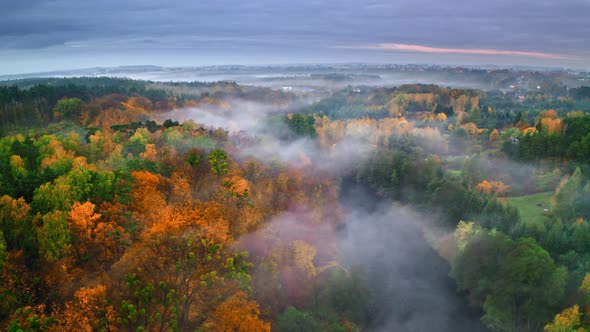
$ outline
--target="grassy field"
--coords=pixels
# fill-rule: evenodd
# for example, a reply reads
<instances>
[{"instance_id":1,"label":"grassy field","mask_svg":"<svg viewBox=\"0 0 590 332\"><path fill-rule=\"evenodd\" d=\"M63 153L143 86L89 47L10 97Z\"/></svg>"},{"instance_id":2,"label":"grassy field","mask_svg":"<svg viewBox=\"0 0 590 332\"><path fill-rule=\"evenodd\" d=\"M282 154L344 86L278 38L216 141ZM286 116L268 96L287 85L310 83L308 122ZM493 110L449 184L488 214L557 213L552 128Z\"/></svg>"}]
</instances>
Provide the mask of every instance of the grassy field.
<instances>
[{"instance_id":1,"label":"grassy field","mask_svg":"<svg viewBox=\"0 0 590 332\"><path fill-rule=\"evenodd\" d=\"M554 192L546 192L542 193L513 197L509 197L508 200L511 204L519 210L522 221L529 223L542 222L549 220L549 215L543 212L545 208L550 209L550 201ZM542 206L538 206L539 203Z\"/></svg>"}]
</instances>

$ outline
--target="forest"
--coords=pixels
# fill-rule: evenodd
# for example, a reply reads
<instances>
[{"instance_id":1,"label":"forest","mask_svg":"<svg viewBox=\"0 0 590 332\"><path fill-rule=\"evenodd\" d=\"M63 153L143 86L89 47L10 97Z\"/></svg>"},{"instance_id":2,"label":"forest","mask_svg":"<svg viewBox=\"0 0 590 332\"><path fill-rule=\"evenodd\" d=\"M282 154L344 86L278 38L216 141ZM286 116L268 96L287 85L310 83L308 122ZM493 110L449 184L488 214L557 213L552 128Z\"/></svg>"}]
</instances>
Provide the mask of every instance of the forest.
<instances>
[{"instance_id":1,"label":"forest","mask_svg":"<svg viewBox=\"0 0 590 332\"><path fill-rule=\"evenodd\" d=\"M102 77L11 80L0 84L0 329L11 331L411 331L437 327L442 331L590 331L590 87L569 88L555 85L515 93L424 84L348 87L325 93L317 101L289 91L224 82L158 82Z\"/></svg>"}]
</instances>

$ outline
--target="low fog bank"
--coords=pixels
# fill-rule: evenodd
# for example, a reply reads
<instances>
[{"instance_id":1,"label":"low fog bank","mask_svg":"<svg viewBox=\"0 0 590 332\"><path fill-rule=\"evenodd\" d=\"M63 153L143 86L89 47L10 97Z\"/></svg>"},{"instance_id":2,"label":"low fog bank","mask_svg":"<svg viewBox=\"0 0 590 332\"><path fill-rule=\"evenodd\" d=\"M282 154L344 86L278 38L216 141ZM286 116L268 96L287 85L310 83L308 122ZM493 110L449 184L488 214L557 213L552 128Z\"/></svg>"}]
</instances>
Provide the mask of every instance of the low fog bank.
<instances>
[{"instance_id":1,"label":"low fog bank","mask_svg":"<svg viewBox=\"0 0 590 332\"><path fill-rule=\"evenodd\" d=\"M264 121L269 115L276 114L285 113L289 110L287 107L275 106L244 100L224 100L225 106L209 105L206 104L198 107L190 107L178 109L163 113L158 116L162 120L169 119L181 122L191 120L206 127L213 128L222 128L231 133L242 131L246 131L252 134L256 134L260 132Z\"/></svg>"},{"instance_id":2,"label":"low fog bank","mask_svg":"<svg viewBox=\"0 0 590 332\"><path fill-rule=\"evenodd\" d=\"M371 71L370 75L363 71L353 71L341 72L327 71L316 74L305 71L291 73L285 72L241 72L221 71L212 73L205 71L201 72L192 70L178 70L176 71L166 71L135 73L116 73L111 75L115 77L162 82L190 82L194 81L207 82L232 81L244 86L256 86L287 90L296 93L305 93L319 89L337 90L350 86L369 86L373 87L386 86L395 86L407 84L433 84L458 88L465 88L492 89L490 84L467 77L460 78L454 77L450 78L440 74L427 73L415 71L410 73L391 73L384 71ZM333 78L338 75L338 79Z\"/></svg>"},{"instance_id":3,"label":"low fog bank","mask_svg":"<svg viewBox=\"0 0 590 332\"><path fill-rule=\"evenodd\" d=\"M406 207L395 205L381 205L370 191L356 185L345 185L341 194L341 203L349 212L346 229L342 231L340 245L343 264L362 269L365 273L370 290L370 305L371 319L367 331L486 331L479 319L480 313L467 306L466 300L456 293L456 287L449 275L449 266L426 241L420 227L420 221L426 217Z\"/></svg>"},{"instance_id":4,"label":"low fog bank","mask_svg":"<svg viewBox=\"0 0 590 332\"><path fill-rule=\"evenodd\" d=\"M346 173L353 169L360 163L367 159L374 147L373 145L361 139L349 137L334 145L329 149L323 149L315 142L309 139L304 138L295 141L285 142L267 137L248 147L244 148L240 153L240 157L253 157L266 162L279 161L287 164L291 167L303 167L312 166L323 171L328 172L334 176Z\"/></svg>"},{"instance_id":5,"label":"low fog bank","mask_svg":"<svg viewBox=\"0 0 590 332\"><path fill-rule=\"evenodd\" d=\"M350 135L328 149L319 146L318 142L308 138L300 138L292 140L280 140L276 136L290 130L284 123L268 122L269 117L274 116L283 117L292 109L288 107L281 107L248 101L232 100L226 109L218 107L192 107L175 110L163 113L159 116L159 120L170 119L181 122L189 120L207 128L222 128L228 131L231 139L235 140L234 144L238 145L240 149L234 157L243 158L253 157L266 162L279 161L287 164L292 167L303 167L312 166L335 175L342 174L352 169L367 158L375 146L367 141L367 137L360 135Z\"/></svg>"}]
</instances>

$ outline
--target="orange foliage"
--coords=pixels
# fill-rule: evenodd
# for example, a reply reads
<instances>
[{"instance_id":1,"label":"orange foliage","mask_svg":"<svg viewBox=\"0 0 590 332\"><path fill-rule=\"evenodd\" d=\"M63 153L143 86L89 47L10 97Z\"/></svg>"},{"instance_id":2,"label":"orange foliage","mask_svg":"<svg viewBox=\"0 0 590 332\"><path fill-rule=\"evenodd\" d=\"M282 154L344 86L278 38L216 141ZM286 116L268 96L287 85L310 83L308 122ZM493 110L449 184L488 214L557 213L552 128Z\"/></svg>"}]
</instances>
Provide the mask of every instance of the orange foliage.
<instances>
[{"instance_id":1,"label":"orange foliage","mask_svg":"<svg viewBox=\"0 0 590 332\"><path fill-rule=\"evenodd\" d=\"M61 315L60 324L61 331L85 331L112 330L113 326L108 326L115 321L116 313L112 305L107 305L107 289L104 285L99 285L91 288L84 287L79 289L74 295L74 299L65 304L65 309Z\"/></svg>"},{"instance_id":2,"label":"orange foliage","mask_svg":"<svg viewBox=\"0 0 590 332\"><path fill-rule=\"evenodd\" d=\"M131 174L135 180L133 194L133 205L132 205L137 212L147 217L151 220L157 213L160 210L166 206L166 201L164 195L161 193L159 188L160 184L160 180L158 176L146 171L135 171Z\"/></svg>"},{"instance_id":3,"label":"orange foliage","mask_svg":"<svg viewBox=\"0 0 590 332\"><path fill-rule=\"evenodd\" d=\"M102 215L94 213L95 205L89 202L82 203L75 202L68 214L68 219L72 233L74 234L74 247L78 256L81 257L88 253L94 246L94 230L98 221Z\"/></svg>"},{"instance_id":4,"label":"orange foliage","mask_svg":"<svg viewBox=\"0 0 590 332\"><path fill-rule=\"evenodd\" d=\"M177 234L196 226L201 236L205 239L218 244L224 244L231 240L231 236L229 232L229 224L224 218L222 207L219 203L212 201L199 204L196 208L190 207L181 207L175 208L167 207L160 210L158 220L153 223L151 227L146 230L143 237L158 237L162 235Z\"/></svg>"},{"instance_id":5,"label":"orange foliage","mask_svg":"<svg viewBox=\"0 0 590 332\"><path fill-rule=\"evenodd\" d=\"M174 172L171 178L172 184L172 191L171 195L170 200L173 203L181 204L186 203L191 201L193 197L193 190L190 182L188 178L182 175L177 172Z\"/></svg>"},{"instance_id":6,"label":"orange foliage","mask_svg":"<svg viewBox=\"0 0 590 332\"><path fill-rule=\"evenodd\" d=\"M94 213L95 205L89 202L82 203L76 202L72 207L68 214L68 218L71 224L71 228L76 231L78 235L89 239L95 226L101 215Z\"/></svg>"},{"instance_id":7,"label":"orange foliage","mask_svg":"<svg viewBox=\"0 0 590 332\"><path fill-rule=\"evenodd\" d=\"M470 137L472 136L476 136L486 131L488 129L482 129L478 128L476 124L472 122L461 125L460 127L464 129Z\"/></svg>"},{"instance_id":8,"label":"orange foliage","mask_svg":"<svg viewBox=\"0 0 590 332\"><path fill-rule=\"evenodd\" d=\"M490 134L489 139L490 142L498 142L500 139L500 135L498 129L494 129Z\"/></svg>"},{"instance_id":9,"label":"orange foliage","mask_svg":"<svg viewBox=\"0 0 590 332\"><path fill-rule=\"evenodd\" d=\"M140 153L140 157L147 160L156 161L159 157L158 153L155 147L155 144L146 144L144 152Z\"/></svg>"},{"instance_id":10,"label":"orange foliage","mask_svg":"<svg viewBox=\"0 0 590 332\"><path fill-rule=\"evenodd\" d=\"M231 185L230 189L233 193L242 194L249 192L250 188L249 182L245 179L237 175L233 175L227 180Z\"/></svg>"},{"instance_id":11,"label":"orange foliage","mask_svg":"<svg viewBox=\"0 0 590 332\"><path fill-rule=\"evenodd\" d=\"M561 132L563 127L561 119L557 119L546 117L541 119L541 125L545 128L546 128L548 133L550 134L559 133Z\"/></svg>"},{"instance_id":12,"label":"orange foliage","mask_svg":"<svg viewBox=\"0 0 590 332\"><path fill-rule=\"evenodd\" d=\"M528 127L523 130L523 134L528 135L536 134L537 133L537 129L534 127Z\"/></svg>"},{"instance_id":13,"label":"orange foliage","mask_svg":"<svg viewBox=\"0 0 590 332\"><path fill-rule=\"evenodd\" d=\"M126 102L121 102L121 104L127 111L138 114L141 114L146 112L152 110L152 102L148 98L142 97L135 97L137 96L128 98Z\"/></svg>"},{"instance_id":14,"label":"orange foliage","mask_svg":"<svg viewBox=\"0 0 590 332\"><path fill-rule=\"evenodd\" d=\"M541 118L556 119L557 119L558 115L556 111L554 109L550 109L550 110L540 113Z\"/></svg>"},{"instance_id":15,"label":"orange foliage","mask_svg":"<svg viewBox=\"0 0 590 332\"><path fill-rule=\"evenodd\" d=\"M484 180L476 186L476 190L479 191L485 192L489 194L493 193L494 194L498 195L502 195L506 193L510 190L510 187L502 182L498 181L490 181Z\"/></svg>"},{"instance_id":16,"label":"orange foliage","mask_svg":"<svg viewBox=\"0 0 590 332\"><path fill-rule=\"evenodd\" d=\"M206 324L209 330L219 332L250 332L255 331L262 332L266 331L270 332L270 323L260 319L260 310L259 306L256 302L247 300L247 294L242 291L239 291L218 306L213 314L209 318Z\"/></svg>"}]
</instances>

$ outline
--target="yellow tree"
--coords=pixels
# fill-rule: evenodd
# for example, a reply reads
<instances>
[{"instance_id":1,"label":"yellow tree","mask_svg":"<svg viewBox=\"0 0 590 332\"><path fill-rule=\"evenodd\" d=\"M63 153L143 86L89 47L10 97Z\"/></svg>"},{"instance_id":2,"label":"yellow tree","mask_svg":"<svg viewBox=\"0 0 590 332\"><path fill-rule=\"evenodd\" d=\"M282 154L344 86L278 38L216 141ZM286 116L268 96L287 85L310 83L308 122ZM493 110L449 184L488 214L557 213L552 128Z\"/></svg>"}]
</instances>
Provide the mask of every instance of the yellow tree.
<instances>
[{"instance_id":1,"label":"yellow tree","mask_svg":"<svg viewBox=\"0 0 590 332\"><path fill-rule=\"evenodd\" d=\"M565 332L576 331L579 326L580 326L582 314L578 305L575 305L571 307L566 309L560 313L556 315L552 323L549 324L544 327L544 332ZM578 331L584 331L582 328Z\"/></svg>"}]
</instances>

